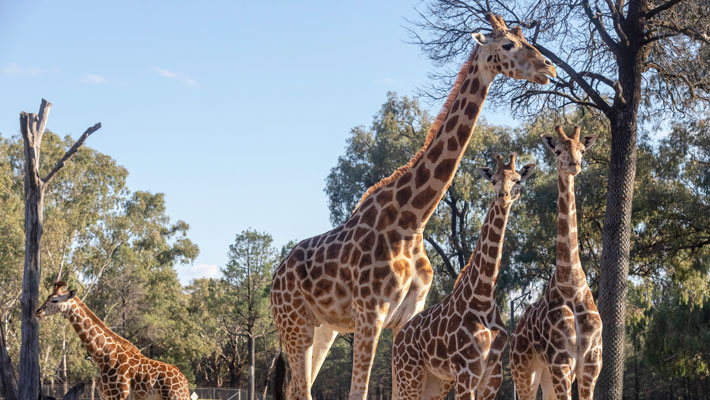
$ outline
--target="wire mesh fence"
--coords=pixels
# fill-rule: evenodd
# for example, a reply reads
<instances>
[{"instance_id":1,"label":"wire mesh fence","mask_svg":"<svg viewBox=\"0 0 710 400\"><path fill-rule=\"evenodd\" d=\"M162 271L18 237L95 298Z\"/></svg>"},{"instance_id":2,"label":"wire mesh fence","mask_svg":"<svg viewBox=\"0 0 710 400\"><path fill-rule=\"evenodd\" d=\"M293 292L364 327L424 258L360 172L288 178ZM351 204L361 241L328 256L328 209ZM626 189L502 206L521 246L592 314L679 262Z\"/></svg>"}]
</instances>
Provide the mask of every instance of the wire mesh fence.
<instances>
[{"instance_id":1,"label":"wire mesh fence","mask_svg":"<svg viewBox=\"0 0 710 400\"><path fill-rule=\"evenodd\" d=\"M198 387L190 391L192 396L193 393L197 395L197 400L248 400L247 390L238 388ZM42 386L42 394L46 397L52 397L58 400L62 399L65 392L63 385L55 385L54 387L48 386ZM77 398L80 400L101 400L96 387L92 396L90 384L86 384L83 393ZM272 396L268 395L265 396L261 393L255 393L254 400L273 400Z\"/></svg>"}]
</instances>

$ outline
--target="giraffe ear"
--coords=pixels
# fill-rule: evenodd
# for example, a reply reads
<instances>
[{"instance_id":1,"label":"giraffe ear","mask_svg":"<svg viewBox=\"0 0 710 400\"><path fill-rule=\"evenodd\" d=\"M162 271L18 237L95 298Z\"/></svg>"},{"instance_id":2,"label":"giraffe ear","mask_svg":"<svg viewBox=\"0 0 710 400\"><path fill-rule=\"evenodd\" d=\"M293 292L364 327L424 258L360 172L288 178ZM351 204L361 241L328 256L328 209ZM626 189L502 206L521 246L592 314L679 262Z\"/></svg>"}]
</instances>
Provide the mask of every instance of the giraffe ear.
<instances>
[{"instance_id":1,"label":"giraffe ear","mask_svg":"<svg viewBox=\"0 0 710 400\"><path fill-rule=\"evenodd\" d=\"M482 45L486 44L487 40L486 36L483 33L477 32L476 33L472 33L471 35L474 40L478 45Z\"/></svg>"},{"instance_id":2,"label":"giraffe ear","mask_svg":"<svg viewBox=\"0 0 710 400\"><path fill-rule=\"evenodd\" d=\"M532 163L523 166L518 172L521 177L521 181L523 181L530 177L536 166L536 164Z\"/></svg>"},{"instance_id":3,"label":"giraffe ear","mask_svg":"<svg viewBox=\"0 0 710 400\"><path fill-rule=\"evenodd\" d=\"M477 168L476 171L485 179L492 182L493 174L490 168L484 167L482 168Z\"/></svg>"},{"instance_id":4,"label":"giraffe ear","mask_svg":"<svg viewBox=\"0 0 710 400\"><path fill-rule=\"evenodd\" d=\"M553 137L548 135L541 135L542 139L543 142L546 147L557 154L558 154L555 149L556 148L556 144Z\"/></svg>"},{"instance_id":5,"label":"giraffe ear","mask_svg":"<svg viewBox=\"0 0 710 400\"><path fill-rule=\"evenodd\" d=\"M73 289L71 290L70 290L68 295L67 300L72 298L76 295L77 289Z\"/></svg>"},{"instance_id":6,"label":"giraffe ear","mask_svg":"<svg viewBox=\"0 0 710 400\"><path fill-rule=\"evenodd\" d=\"M595 134L597 135L589 135L585 136L582 140L582 144L584 145L585 149L585 151L589 150L594 144L599 134Z\"/></svg>"}]
</instances>

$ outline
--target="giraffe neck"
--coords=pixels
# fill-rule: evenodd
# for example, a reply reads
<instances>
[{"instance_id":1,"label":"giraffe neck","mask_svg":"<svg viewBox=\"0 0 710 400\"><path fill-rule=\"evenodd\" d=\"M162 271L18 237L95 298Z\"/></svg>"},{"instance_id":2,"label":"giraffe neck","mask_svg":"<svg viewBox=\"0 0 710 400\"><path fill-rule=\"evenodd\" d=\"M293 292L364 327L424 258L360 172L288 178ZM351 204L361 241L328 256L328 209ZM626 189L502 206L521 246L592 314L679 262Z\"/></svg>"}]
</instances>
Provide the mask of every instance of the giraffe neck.
<instances>
[{"instance_id":1,"label":"giraffe neck","mask_svg":"<svg viewBox=\"0 0 710 400\"><path fill-rule=\"evenodd\" d=\"M79 299L75 297L72 304L64 314L72 326L79 336L84 346L98 365L105 363L114 358L119 348L138 351L132 344L115 333L110 329ZM115 344L112 346L107 343L109 338ZM102 336L103 340L98 337Z\"/></svg>"},{"instance_id":2,"label":"giraffe neck","mask_svg":"<svg viewBox=\"0 0 710 400\"><path fill-rule=\"evenodd\" d=\"M574 175L559 172L558 175L558 224L557 247L557 259L555 275L555 281L557 285L570 287L571 286L578 287L582 285L586 285L586 277L581 267L579 255L577 231L577 220L574 187Z\"/></svg>"},{"instance_id":3,"label":"giraffe neck","mask_svg":"<svg viewBox=\"0 0 710 400\"><path fill-rule=\"evenodd\" d=\"M454 299L464 299L467 304L481 304L488 305L495 302L495 291L502 255L502 250L507 222L511 205L501 206L494 202L491 206L484 221L475 250L468 263L460 273L454 287Z\"/></svg>"},{"instance_id":4,"label":"giraffe neck","mask_svg":"<svg viewBox=\"0 0 710 400\"><path fill-rule=\"evenodd\" d=\"M388 216L384 220L395 221L399 215L398 223L400 230L421 233L442 197L450 185L473 132L489 87L495 76L484 60L478 59L478 46L463 66L441 112L434 122L422 148L407 164L369 189L356 208L353 218L358 218L357 214L367 214L376 208L374 197L380 207L379 214Z\"/></svg>"},{"instance_id":5,"label":"giraffe neck","mask_svg":"<svg viewBox=\"0 0 710 400\"><path fill-rule=\"evenodd\" d=\"M454 178L455 173L464 154L475 127L489 87L495 76L477 56L477 48L470 58L470 62L464 64L461 73L465 74L462 83L454 88L455 96L447 113L441 122L433 138L423 150L419 159L414 162L410 170L411 177L407 178L403 175L396 184L397 187L406 179L410 179L408 186L412 189L412 199L410 203L412 210L418 217L418 228L423 229Z\"/></svg>"}]
</instances>

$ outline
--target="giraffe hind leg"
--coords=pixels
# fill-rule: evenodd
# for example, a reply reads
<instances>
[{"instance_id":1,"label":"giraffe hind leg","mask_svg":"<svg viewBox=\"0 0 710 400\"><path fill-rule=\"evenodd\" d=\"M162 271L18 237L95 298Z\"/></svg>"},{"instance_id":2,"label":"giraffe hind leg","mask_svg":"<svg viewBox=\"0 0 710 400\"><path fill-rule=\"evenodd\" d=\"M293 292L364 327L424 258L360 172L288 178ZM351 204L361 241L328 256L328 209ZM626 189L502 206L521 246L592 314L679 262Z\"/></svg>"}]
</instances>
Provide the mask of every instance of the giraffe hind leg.
<instances>
[{"instance_id":1,"label":"giraffe hind leg","mask_svg":"<svg viewBox=\"0 0 710 400\"><path fill-rule=\"evenodd\" d=\"M312 326L294 324L290 326L291 330L287 336L282 336L282 340L287 354L291 375L291 379L288 384L287 394L287 398L291 400L311 400L310 388L311 388L312 355L314 330Z\"/></svg>"},{"instance_id":2,"label":"giraffe hind leg","mask_svg":"<svg viewBox=\"0 0 710 400\"><path fill-rule=\"evenodd\" d=\"M312 386L322 365L327 355L329 350L337 336L338 332L324 325L320 325L322 326L314 328L314 334L312 356L310 383Z\"/></svg>"}]
</instances>

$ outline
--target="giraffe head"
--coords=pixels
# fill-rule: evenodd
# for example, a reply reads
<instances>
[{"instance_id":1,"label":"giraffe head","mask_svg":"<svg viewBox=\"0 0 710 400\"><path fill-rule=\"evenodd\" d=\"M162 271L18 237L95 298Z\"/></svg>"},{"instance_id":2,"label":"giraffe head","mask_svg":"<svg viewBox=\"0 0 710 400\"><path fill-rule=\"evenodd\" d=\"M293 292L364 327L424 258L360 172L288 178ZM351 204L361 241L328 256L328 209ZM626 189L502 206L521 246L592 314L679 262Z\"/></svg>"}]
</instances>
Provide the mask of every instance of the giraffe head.
<instances>
[{"instance_id":1,"label":"giraffe head","mask_svg":"<svg viewBox=\"0 0 710 400\"><path fill-rule=\"evenodd\" d=\"M54 291L48 296L46 301L38 308L35 315L39 319L45 316L50 316L61 312L62 313L66 312L69 308L76 293L76 289L71 290L68 292L64 289L67 285L64 281L59 281L54 284Z\"/></svg>"},{"instance_id":2,"label":"giraffe head","mask_svg":"<svg viewBox=\"0 0 710 400\"><path fill-rule=\"evenodd\" d=\"M581 169L581 161L585 152L593 146L597 138L598 134L585 136L580 141L580 126L576 126L574 132L570 137L566 135L561 126L555 126L558 137L557 143L552 136L546 135L542 135L543 142L545 146L555 153L557 161L558 171L575 176Z\"/></svg>"},{"instance_id":3,"label":"giraffe head","mask_svg":"<svg viewBox=\"0 0 710 400\"><path fill-rule=\"evenodd\" d=\"M501 154L496 156L497 165L495 173L486 167L477 169L480 175L491 182L494 186L494 190L496 195L495 200L498 204L505 206L518 199L520 195L520 184L530 176L535 168L535 164L526 164L518 171L515 170L515 161L517 154L512 152L509 164L503 164L503 158Z\"/></svg>"},{"instance_id":4,"label":"giraffe head","mask_svg":"<svg viewBox=\"0 0 710 400\"><path fill-rule=\"evenodd\" d=\"M479 44L478 55L478 62L484 64L494 75L500 73L515 79L522 79L541 84L549 84L550 77L554 78L556 74L555 66L524 38L520 26L508 29L502 17L489 13L485 16L492 27L492 32L486 35L480 33L473 33L472 37Z\"/></svg>"}]
</instances>

